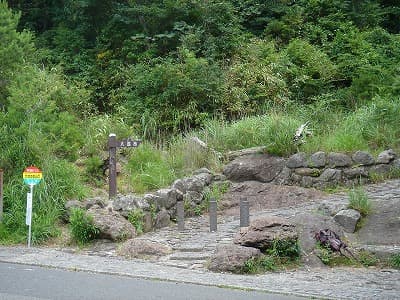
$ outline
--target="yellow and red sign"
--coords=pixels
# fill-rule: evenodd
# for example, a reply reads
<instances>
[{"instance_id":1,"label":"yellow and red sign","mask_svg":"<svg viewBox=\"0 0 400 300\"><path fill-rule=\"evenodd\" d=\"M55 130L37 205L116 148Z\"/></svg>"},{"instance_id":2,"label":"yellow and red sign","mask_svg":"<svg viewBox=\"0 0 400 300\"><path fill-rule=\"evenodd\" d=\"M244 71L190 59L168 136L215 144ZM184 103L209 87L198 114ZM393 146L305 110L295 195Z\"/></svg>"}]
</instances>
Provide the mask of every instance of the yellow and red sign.
<instances>
[{"instance_id":1,"label":"yellow and red sign","mask_svg":"<svg viewBox=\"0 0 400 300\"><path fill-rule=\"evenodd\" d=\"M39 183L42 179L43 175L41 170L35 166L28 166L23 172L23 179L25 184L31 185L35 185Z\"/></svg>"}]
</instances>

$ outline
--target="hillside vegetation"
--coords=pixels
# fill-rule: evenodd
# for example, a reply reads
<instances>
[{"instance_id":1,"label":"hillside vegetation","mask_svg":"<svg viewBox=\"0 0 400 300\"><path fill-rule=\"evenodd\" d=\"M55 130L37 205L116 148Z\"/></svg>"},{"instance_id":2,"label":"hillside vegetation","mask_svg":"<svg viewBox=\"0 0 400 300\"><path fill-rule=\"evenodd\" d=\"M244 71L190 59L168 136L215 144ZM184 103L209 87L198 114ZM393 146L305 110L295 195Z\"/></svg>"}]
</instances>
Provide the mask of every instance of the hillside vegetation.
<instances>
[{"instance_id":1,"label":"hillside vegetation","mask_svg":"<svg viewBox=\"0 0 400 300\"><path fill-rule=\"evenodd\" d=\"M120 138L132 137L143 139L143 144L137 149L120 152L126 159L120 181L121 191L141 193L168 185L175 179L203 166L218 170L222 162L213 152L203 153L192 147L189 138L196 135L219 153L254 146L266 145L269 153L286 156L298 151L343 151L366 150L374 152L389 148L400 150L400 4L393 0L144 0L114 1L110 0L0 1L0 166L4 171L4 216L0 228L0 243L24 242L26 238L25 203L27 188L22 181L22 170L29 165L36 165L43 170L44 180L35 189L33 223L33 242L39 243L59 234L58 225L66 199L82 199L107 186L103 169L108 134L114 132ZM313 133L304 144L295 145L292 140L295 129L307 121Z\"/></svg>"}]
</instances>

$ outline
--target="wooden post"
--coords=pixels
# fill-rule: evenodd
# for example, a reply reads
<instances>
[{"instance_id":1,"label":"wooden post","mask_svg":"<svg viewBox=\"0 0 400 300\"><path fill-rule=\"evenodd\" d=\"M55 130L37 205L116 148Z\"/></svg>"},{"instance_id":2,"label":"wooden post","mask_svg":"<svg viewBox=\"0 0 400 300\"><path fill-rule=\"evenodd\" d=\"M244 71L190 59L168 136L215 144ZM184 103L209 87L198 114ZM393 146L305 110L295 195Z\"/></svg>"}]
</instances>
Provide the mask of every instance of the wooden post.
<instances>
[{"instance_id":1,"label":"wooden post","mask_svg":"<svg viewBox=\"0 0 400 300\"><path fill-rule=\"evenodd\" d=\"M248 198L242 197L240 200L240 227L248 227L250 222L249 221L249 203L247 199Z\"/></svg>"},{"instance_id":2,"label":"wooden post","mask_svg":"<svg viewBox=\"0 0 400 300\"><path fill-rule=\"evenodd\" d=\"M216 232L217 230L217 202L215 198L210 198L209 203L209 209L210 227L210 232Z\"/></svg>"},{"instance_id":3,"label":"wooden post","mask_svg":"<svg viewBox=\"0 0 400 300\"><path fill-rule=\"evenodd\" d=\"M182 232L183 231L185 230L184 219L184 201L180 200L181 201L177 201L177 215L178 231Z\"/></svg>"},{"instance_id":4,"label":"wooden post","mask_svg":"<svg viewBox=\"0 0 400 300\"><path fill-rule=\"evenodd\" d=\"M3 221L3 171L4 170L0 169L0 223L4 222Z\"/></svg>"},{"instance_id":5,"label":"wooden post","mask_svg":"<svg viewBox=\"0 0 400 300\"><path fill-rule=\"evenodd\" d=\"M109 148L109 199L111 199L116 196L117 192L117 186L116 159L116 150L117 146L116 135L112 133L109 136L108 146Z\"/></svg>"}]
</instances>

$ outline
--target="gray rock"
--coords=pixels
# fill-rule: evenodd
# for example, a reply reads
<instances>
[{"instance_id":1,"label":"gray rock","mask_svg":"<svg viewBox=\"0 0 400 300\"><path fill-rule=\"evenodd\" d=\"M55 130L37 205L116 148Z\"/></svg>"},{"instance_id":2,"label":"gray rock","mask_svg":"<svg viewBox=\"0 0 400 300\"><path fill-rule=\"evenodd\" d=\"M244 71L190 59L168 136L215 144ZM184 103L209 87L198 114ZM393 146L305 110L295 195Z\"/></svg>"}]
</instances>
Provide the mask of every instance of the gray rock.
<instances>
[{"instance_id":1,"label":"gray rock","mask_svg":"<svg viewBox=\"0 0 400 300\"><path fill-rule=\"evenodd\" d=\"M369 175L385 175L389 173L390 173L391 169L391 165L387 164L377 164L375 165L370 167L369 171Z\"/></svg>"},{"instance_id":2,"label":"gray rock","mask_svg":"<svg viewBox=\"0 0 400 300\"><path fill-rule=\"evenodd\" d=\"M307 156L305 153L301 152L293 155L287 160L286 165L287 167L292 169L294 168L307 167L308 165L307 160Z\"/></svg>"},{"instance_id":3,"label":"gray rock","mask_svg":"<svg viewBox=\"0 0 400 300\"><path fill-rule=\"evenodd\" d=\"M184 193L184 198L183 196L184 201L188 201L193 203L197 205L201 203L203 199L203 194L195 191L188 191L185 195Z\"/></svg>"},{"instance_id":4,"label":"gray rock","mask_svg":"<svg viewBox=\"0 0 400 300\"><path fill-rule=\"evenodd\" d=\"M349 168L343 169L343 176L348 179L351 179L363 177L368 177L369 173L367 168L363 167L356 167L354 168Z\"/></svg>"},{"instance_id":5,"label":"gray rock","mask_svg":"<svg viewBox=\"0 0 400 300\"><path fill-rule=\"evenodd\" d=\"M252 220L250 226L246 228L242 228L236 235L234 241L235 244L239 244L243 246L250 247L258 248L262 251L272 248L275 241L297 241L298 234L295 230L295 226L287 221L286 219L274 216L267 216Z\"/></svg>"},{"instance_id":6,"label":"gray rock","mask_svg":"<svg viewBox=\"0 0 400 300\"><path fill-rule=\"evenodd\" d=\"M343 227L346 232L353 233L355 230L357 223L361 217L360 213L356 210L352 209L345 209L347 210L342 210L337 213L334 217L334 220Z\"/></svg>"},{"instance_id":7,"label":"gray rock","mask_svg":"<svg viewBox=\"0 0 400 300\"><path fill-rule=\"evenodd\" d=\"M344 210L347 208L347 203L342 202L338 202L331 199L327 200L325 200L321 202L321 203L318 207L318 211L322 212L324 214L329 216L333 216L337 214L339 211Z\"/></svg>"},{"instance_id":8,"label":"gray rock","mask_svg":"<svg viewBox=\"0 0 400 300\"><path fill-rule=\"evenodd\" d=\"M270 182L274 180L281 172L283 168L285 163L284 159L266 154L256 154L238 158L226 165L222 173L227 176L228 179L233 181L240 182L251 180L254 180L262 182Z\"/></svg>"},{"instance_id":9,"label":"gray rock","mask_svg":"<svg viewBox=\"0 0 400 300\"><path fill-rule=\"evenodd\" d=\"M350 157L347 155L342 153L338 153L332 152L330 153L329 153L327 158L328 162L328 165L331 167L347 167L352 165L352 161Z\"/></svg>"},{"instance_id":10,"label":"gray rock","mask_svg":"<svg viewBox=\"0 0 400 300\"><path fill-rule=\"evenodd\" d=\"M90 198L85 200L84 202L86 210L87 209L88 209L95 205L97 205L102 208L104 208L106 206L106 202L107 202L104 198L98 197L93 197L95 198Z\"/></svg>"},{"instance_id":11,"label":"gray rock","mask_svg":"<svg viewBox=\"0 0 400 300\"><path fill-rule=\"evenodd\" d=\"M163 209L157 214L155 222L155 228L160 229L158 228L168 227L170 224L170 215L167 210Z\"/></svg>"},{"instance_id":12,"label":"gray rock","mask_svg":"<svg viewBox=\"0 0 400 300\"><path fill-rule=\"evenodd\" d=\"M160 210L163 208L169 209L176 205L177 200L182 197L182 193L179 190L166 188L167 189L161 189L156 191L155 193L157 206Z\"/></svg>"},{"instance_id":13,"label":"gray rock","mask_svg":"<svg viewBox=\"0 0 400 300\"><path fill-rule=\"evenodd\" d=\"M164 256L171 253L172 249L170 246L152 241L143 239L130 239L123 243L119 249L118 254L127 258L142 258L157 257Z\"/></svg>"},{"instance_id":14,"label":"gray rock","mask_svg":"<svg viewBox=\"0 0 400 300\"><path fill-rule=\"evenodd\" d=\"M272 183L280 185L286 185L291 183L291 179L292 169L288 168L289 167L284 166L281 172L276 176L272 182Z\"/></svg>"},{"instance_id":15,"label":"gray rock","mask_svg":"<svg viewBox=\"0 0 400 300\"><path fill-rule=\"evenodd\" d=\"M215 174L214 176L213 174L212 182L221 181L222 181L222 182L227 180L227 177L225 175L221 174Z\"/></svg>"},{"instance_id":16,"label":"gray rock","mask_svg":"<svg viewBox=\"0 0 400 300\"><path fill-rule=\"evenodd\" d=\"M187 189L185 182L183 179L178 179L176 180L175 180L171 186L172 190L173 189L179 190L182 194L186 193Z\"/></svg>"},{"instance_id":17,"label":"gray rock","mask_svg":"<svg viewBox=\"0 0 400 300\"><path fill-rule=\"evenodd\" d=\"M231 161L239 157L244 156L255 154L261 154L266 153L267 149L267 147L265 146L258 146L260 147L256 147L238 150L236 151L232 151L228 152L226 156L229 161Z\"/></svg>"},{"instance_id":18,"label":"gray rock","mask_svg":"<svg viewBox=\"0 0 400 300\"><path fill-rule=\"evenodd\" d=\"M103 209L97 206L92 206L87 212L87 214L92 216L94 225L100 230L100 237L114 241L122 241L136 236L136 231L132 224L119 214L116 212L110 211L106 209Z\"/></svg>"},{"instance_id":19,"label":"gray rock","mask_svg":"<svg viewBox=\"0 0 400 300\"><path fill-rule=\"evenodd\" d=\"M315 233L320 230L329 228L335 232L340 236L343 236L343 230L331 217L318 214L308 213L310 212L303 212L295 215L290 221L296 225L296 229L300 238L298 239L302 253L302 262L310 266L315 267L319 267L323 266L316 258L315 254L316 246Z\"/></svg>"},{"instance_id":20,"label":"gray rock","mask_svg":"<svg viewBox=\"0 0 400 300\"><path fill-rule=\"evenodd\" d=\"M150 206L148 202L144 198L135 196L136 195L122 195L118 194L115 198L112 204L113 209L114 211L118 211L123 216L127 217L129 213L130 212L136 209L148 210Z\"/></svg>"},{"instance_id":21,"label":"gray rock","mask_svg":"<svg viewBox=\"0 0 400 300\"><path fill-rule=\"evenodd\" d=\"M326 164L326 153L321 151L320 151L311 155L308 164L308 166L312 168L317 168L324 167Z\"/></svg>"},{"instance_id":22,"label":"gray rock","mask_svg":"<svg viewBox=\"0 0 400 300\"><path fill-rule=\"evenodd\" d=\"M376 162L378 164L387 164L389 163L396 158L396 153L391 149L381 152L378 156Z\"/></svg>"},{"instance_id":23,"label":"gray rock","mask_svg":"<svg viewBox=\"0 0 400 300\"><path fill-rule=\"evenodd\" d=\"M249 247L245 247L237 245L224 245L222 246L218 246L216 252L211 256L210 263L208 269L215 272L231 272L238 273L242 272L246 262L250 259L255 258L263 256L259 249Z\"/></svg>"},{"instance_id":24,"label":"gray rock","mask_svg":"<svg viewBox=\"0 0 400 300\"><path fill-rule=\"evenodd\" d=\"M301 180L300 186L308 188L313 186L314 184L314 178L309 176L303 176Z\"/></svg>"},{"instance_id":25,"label":"gray rock","mask_svg":"<svg viewBox=\"0 0 400 300\"><path fill-rule=\"evenodd\" d=\"M373 157L370 153L363 151L357 151L352 155L352 159L356 164L361 165L371 165L375 163L375 161Z\"/></svg>"},{"instance_id":26,"label":"gray rock","mask_svg":"<svg viewBox=\"0 0 400 300\"><path fill-rule=\"evenodd\" d=\"M341 180L342 175L342 171L341 170L333 169L327 168L329 169L325 169L318 179L321 181L325 182L329 182L333 184L336 184L340 182Z\"/></svg>"}]
</instances>

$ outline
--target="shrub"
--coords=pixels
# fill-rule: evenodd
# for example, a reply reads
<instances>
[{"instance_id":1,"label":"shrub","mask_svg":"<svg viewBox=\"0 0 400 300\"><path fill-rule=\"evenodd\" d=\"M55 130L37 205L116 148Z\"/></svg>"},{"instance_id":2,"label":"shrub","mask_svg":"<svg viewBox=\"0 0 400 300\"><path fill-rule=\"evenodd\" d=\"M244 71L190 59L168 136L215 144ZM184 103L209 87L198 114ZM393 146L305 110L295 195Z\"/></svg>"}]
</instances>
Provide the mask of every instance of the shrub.
<instances>
[{"instance_id":1,"label":"shrub","mask_svg":"<svg viewBox=\"0 0 400 300\"><path fill-rule=\"evenodd\" d=\"M70 218L70 225L71 233L73 238L78 244L83 245L96 238L99 234L99 230L93 223L93 218L89 215L87 215L85 211L81 209L77 208L72 210Z\"/></svg>"},{"instance_id":2,"label":"shrub","mask_svg":"<svg viewBox=\"0 0 400 300\"><path fill-rule=\"evenodd\" d=\"M365 191L361 188L355 188L357 189L352 189L349 193L349 203L348 207L356 210L360 212L360 214L364 217L370 214L372 210L372 205Z\"/></svg>"}]
</instances>

